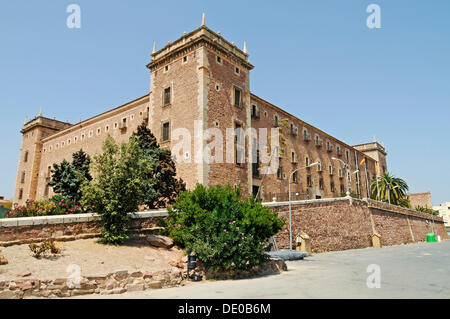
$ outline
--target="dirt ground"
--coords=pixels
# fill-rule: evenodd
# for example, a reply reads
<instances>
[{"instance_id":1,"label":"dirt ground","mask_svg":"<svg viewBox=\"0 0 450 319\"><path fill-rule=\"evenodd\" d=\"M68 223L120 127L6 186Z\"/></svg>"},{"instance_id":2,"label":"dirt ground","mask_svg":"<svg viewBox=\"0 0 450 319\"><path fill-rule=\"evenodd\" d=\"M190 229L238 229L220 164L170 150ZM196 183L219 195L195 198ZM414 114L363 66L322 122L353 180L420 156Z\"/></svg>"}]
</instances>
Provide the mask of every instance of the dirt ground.
<instances>
[{"instance_id":1,"label":"dirt ground","mask_svg":"<svg viewBox=\"0 0 450 319\"><path fill-rule=\"evenodd\" d=\"M19 245L1 248L3 254L10 262L6 265L0 265L0 281L16 279L20 279L19 274L30 273L32 274L24 278L45 280L48 279L65 278L69 276L73 270L69 270L68 267L73 264L81 266L81 276L105 275L120 270L127 270L130 272L138 270L157 271L170 268L169 261L175 258L178 258L185 254L179 249L174 247L169 250L160 248L156 248L149 246L145 241L129 241L121 246L110 246L97 243L98 238L65 242L56 242L57 247L62 248L61 254L57 256L48 258L41 257L40 259L33 257L28 245Z\"/></svg>"}]
</instances>

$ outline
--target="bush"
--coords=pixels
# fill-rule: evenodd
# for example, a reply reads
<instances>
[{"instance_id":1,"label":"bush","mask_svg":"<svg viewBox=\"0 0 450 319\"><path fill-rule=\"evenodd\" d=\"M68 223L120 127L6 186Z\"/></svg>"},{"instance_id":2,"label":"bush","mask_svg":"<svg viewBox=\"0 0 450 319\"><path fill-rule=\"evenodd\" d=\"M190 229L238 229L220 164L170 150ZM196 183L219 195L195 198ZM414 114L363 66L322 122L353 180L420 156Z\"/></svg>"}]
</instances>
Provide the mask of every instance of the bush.
<instances>
[{"instance_id":1,"label":"bush","mask_svg":"<svg viewBox=\"0 0 450 319\"><path fill-rule=\"evenodd\" d=\"M173 238L176 243L186 249L188 253L194 251L205 268L211 270L245 270L265 262L268 258L264 251L264 245L267 240L281 230L284 224L284 220L279 219L277 214L262 206L260 202L250 198L243 201L239 188L234 189L229 186L217 186L207 189L202 185L197 185L194 191L181 192L172 208L168 208L169 214L167 224L166 233Z\"/></svg>"},{"instance_id":2,"label":"bush","mask_svg":"<svg viewBox=\"0 0 450 319\"><path fill-rule=\"evenodd\" d=\"M49 199L38 200L27 200L24 206L20 205L5 214L5 218L25 217L42 216L53 215L76 214L83 213L83 209L73 201L68 200L63 197L59 195L57 195Z\"/></svg>"}]
</instances>

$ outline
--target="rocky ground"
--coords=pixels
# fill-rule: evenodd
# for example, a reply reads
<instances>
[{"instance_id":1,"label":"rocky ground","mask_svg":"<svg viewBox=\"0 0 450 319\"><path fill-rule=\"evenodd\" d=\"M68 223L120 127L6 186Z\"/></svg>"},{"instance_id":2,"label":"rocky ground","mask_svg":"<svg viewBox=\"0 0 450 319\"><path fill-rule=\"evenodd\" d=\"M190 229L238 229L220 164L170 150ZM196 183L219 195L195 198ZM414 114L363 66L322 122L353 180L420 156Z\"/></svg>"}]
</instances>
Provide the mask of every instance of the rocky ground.
<instances>
[{"instance_id":1,"label":"rocky ground","mask_svg":"<svg viewBox=\"0 0 450 319\"><path fill-rule=\"evenodd\" d=\"M73 265L79 266L81 271L81 276L104 275L120 270L127 270L131 272L144 269L154 271L160 271L172 267L173 260L180 259L184 254L180 249L173 247L169 249L153 247L149 245L146 241L128 241L125 245L119 246L110 246L97 243L97 239L87 239L84 240L56 243L57 247L61 248L61 254L46 258L42 257L39 259L33 257L28 245L19 245L2 248L2 254L8 260L8 264L4 265L0 265L0 281L11 280L22 278L28 278L51 279L68 277L73 271Z\"/></svg>"}]
</instances>

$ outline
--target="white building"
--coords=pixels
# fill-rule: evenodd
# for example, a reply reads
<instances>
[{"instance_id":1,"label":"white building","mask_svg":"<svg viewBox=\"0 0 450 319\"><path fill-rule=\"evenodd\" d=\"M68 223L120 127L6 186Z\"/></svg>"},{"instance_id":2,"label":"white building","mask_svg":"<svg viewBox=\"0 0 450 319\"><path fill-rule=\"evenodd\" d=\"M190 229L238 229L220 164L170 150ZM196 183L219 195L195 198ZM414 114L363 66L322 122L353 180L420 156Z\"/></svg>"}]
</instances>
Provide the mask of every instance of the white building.
<instances>
[{"instance_id":1,"label":"white building","mask_svg":"<svg viewBox=\"0 0 450 319\"><path fill-rule=\"evenodd\" d=\"M438 206L433 206L433 210L435 210L439 211L439 216L443 218L447 232L449 232L450 230L450 202L445 202L443 203L442 203Z\"/></svg>"}]
</instances>

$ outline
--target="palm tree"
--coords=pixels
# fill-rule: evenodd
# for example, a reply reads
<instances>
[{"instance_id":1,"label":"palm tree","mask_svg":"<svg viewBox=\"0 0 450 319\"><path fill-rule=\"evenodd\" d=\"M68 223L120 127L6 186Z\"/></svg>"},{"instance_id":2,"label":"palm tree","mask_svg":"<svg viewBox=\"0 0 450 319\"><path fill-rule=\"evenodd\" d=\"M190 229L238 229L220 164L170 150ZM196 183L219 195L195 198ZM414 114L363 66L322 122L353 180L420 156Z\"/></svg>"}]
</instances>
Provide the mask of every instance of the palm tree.
<instances>
[{"instance_id":1,"label":"palm tree","mask_svg":"<svg viewBox=\"0 0 450 319\"><path fill-rule=\"evenodd\" d=\"M373 180L370 185L370 189L373 198L377 200L390 203L390 204L399 205L407 198L407 194L409 187L403 179L399 178L393 176L388 173L382 175L377 177L377 179Z\"/></svg>"}]
</instances>

